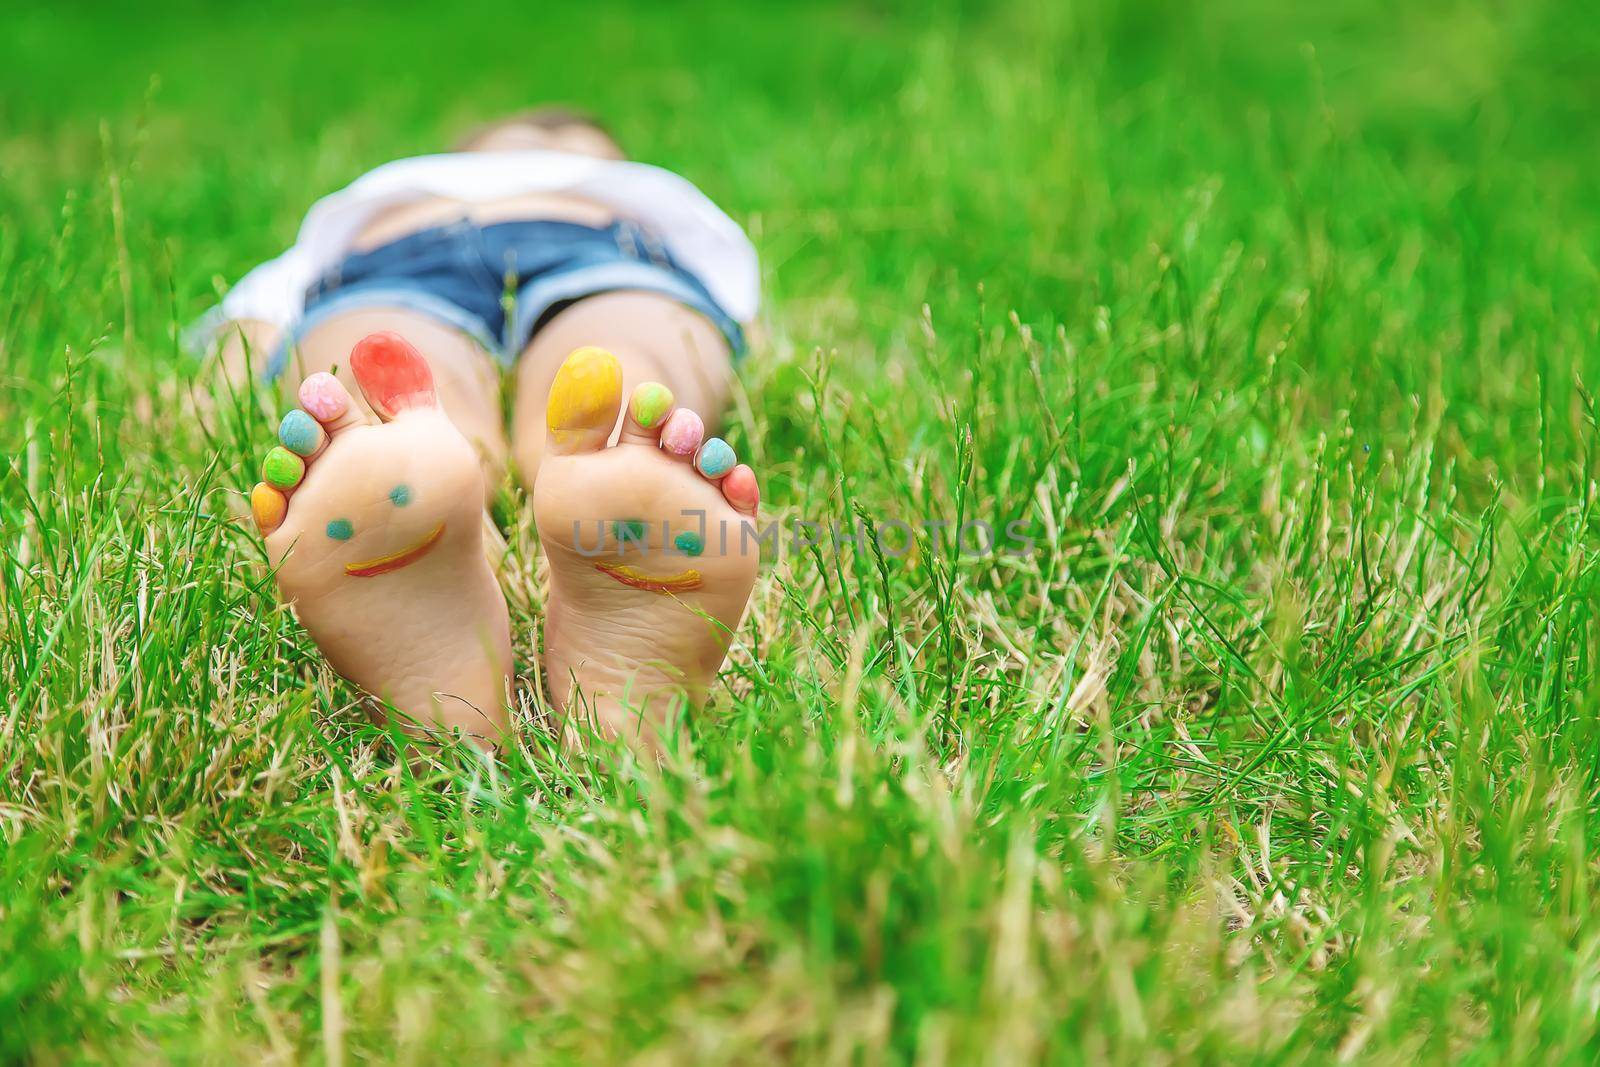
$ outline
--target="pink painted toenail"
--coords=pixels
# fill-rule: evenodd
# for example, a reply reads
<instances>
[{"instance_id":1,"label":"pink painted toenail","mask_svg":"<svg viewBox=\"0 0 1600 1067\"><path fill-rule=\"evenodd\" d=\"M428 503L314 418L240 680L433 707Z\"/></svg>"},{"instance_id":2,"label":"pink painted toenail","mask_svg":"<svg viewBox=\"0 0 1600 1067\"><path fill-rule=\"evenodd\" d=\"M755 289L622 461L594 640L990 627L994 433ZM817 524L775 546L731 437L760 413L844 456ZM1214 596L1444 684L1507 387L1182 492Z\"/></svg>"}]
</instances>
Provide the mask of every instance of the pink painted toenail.
<instances>
[{"instance_id":1,"label":"pink painted toenail","mask_svg":"<svg viewBox=\"0 0 1600 1067\"><path fill-rule=\"evenodd\" d=\"M298 397L301 406L317 419L325 423L338 418L348 408L349 398L347 390L333 375L325 372L317 372L307 377L300 386Z\"/></svg>"},{"instance_id":2,"label":"pink painted toenail","mask_svg":"<svg viewBox=\"0 0 1600 1067\"><path fill-rule=\"evenodd\" d=\"M700 446L704 433L704 425L702 419L692 410L680 408L671 415L661 433L661 444L668 451L676 455L686 456L693 454Z\"/></svg>"}]
</instances>

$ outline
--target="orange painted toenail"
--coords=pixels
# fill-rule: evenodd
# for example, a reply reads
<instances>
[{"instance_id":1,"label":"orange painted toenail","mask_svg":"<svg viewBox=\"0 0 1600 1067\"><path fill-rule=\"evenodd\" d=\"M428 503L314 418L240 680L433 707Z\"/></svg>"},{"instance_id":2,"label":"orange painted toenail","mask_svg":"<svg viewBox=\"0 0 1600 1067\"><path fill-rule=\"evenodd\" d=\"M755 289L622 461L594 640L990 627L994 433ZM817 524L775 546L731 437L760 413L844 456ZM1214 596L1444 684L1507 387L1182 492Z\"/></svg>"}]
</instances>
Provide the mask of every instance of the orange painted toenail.
<instances>
[{"instance_id":1,"label":"orange painted toenail","mask_svg":"<svg viewBox=\"0 0 1600 1067\"><path fill-rule=\"evenodd\" d=\"M284 494L277 489L263 482L255 484L250 495L250 502L253 516L262 534L269 534L284 522L288 502Z\"/></svg>"}]
</instances>

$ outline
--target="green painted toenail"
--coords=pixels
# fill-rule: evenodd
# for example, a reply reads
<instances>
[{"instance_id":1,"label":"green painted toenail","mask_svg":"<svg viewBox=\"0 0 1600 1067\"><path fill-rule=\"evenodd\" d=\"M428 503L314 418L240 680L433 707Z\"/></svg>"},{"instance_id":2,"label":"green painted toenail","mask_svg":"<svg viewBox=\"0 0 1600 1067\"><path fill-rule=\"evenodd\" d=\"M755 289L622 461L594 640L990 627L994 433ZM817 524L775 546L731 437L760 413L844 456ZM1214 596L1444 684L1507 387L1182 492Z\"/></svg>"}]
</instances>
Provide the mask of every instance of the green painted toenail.
<instances>
[{"instance_id":1,"label":"green painted toenail","mask_svg":"<svg viewBox=\"0 0 1600 1067\"><path fill-rule=\"evenodd\" d=\"M350 521L345 519L330 520L326 527L327 536L334 540L343 541L350 539L353 535L353 527Z\"/></svg>"},{"instance_id":2,"label":"green painted toenail","mask_svg":"<svg viewBox=\"0 0 1600 1067\"><path fill-rule=\"evenodd\" d=\"M703 538L697 533L692 531L685 531L675 536L674 545L679 551L689 556L698 556L703 552L704 548Z\"/></svg>"},{"instance_id":3,"label":"green painted toenail","mask_svg":"<svg viewBox=\"0 0 1600 1067\"><path fill-rule=\"evenodd\" d=\"M649 429L657 425L672 409L674 398L672 392L665 386L659 383L649 382L640 385L634 394L631 405L633 417L642 428Z\"/></svg>"},{"instance_id":4,"label":"green painted toenail","mask_svg":"<svg viewBox=\"0 0 1600 1067\"><path fill-rule=\"evenodd\" d=\"M411 502L411 491L409 487L403 483L394 487L389 494L389 498L394 505L398 507L403 507L407 505Z\"/></svg>"},{"instance_id":5,"label":"green painted toenail","mask_svg":"<svg viewBox=\"0 0 1600 1067\"><path fill-rule=\"evenodd\" d=\"M615 520L612 524L613 536L619 544L624 545L631 543L640 546L644 545L648 529L646 523L640 520Z\"/></svg>"},{"instance_id":6,"label":"green painted toenail","mask_svg":"<svg viewBox=\"0 0 1600 1067\"><path fill-rule=\"evenodd\" d=\"M266 456L263 463L263 480L274 487L285 489L294 487L304 475L305 465L303 459L281 446L273 448Z\"/></svg>"}]
</instances>

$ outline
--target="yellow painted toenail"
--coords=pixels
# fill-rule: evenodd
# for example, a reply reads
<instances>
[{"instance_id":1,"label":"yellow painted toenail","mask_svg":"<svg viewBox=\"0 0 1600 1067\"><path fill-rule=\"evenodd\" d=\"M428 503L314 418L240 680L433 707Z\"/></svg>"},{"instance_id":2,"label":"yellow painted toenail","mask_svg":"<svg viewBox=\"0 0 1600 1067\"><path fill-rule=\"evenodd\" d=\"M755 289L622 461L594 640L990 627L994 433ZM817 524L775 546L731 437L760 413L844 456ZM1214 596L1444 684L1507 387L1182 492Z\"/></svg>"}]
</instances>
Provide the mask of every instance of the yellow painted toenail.
<instances>
[{"instance_id":1,"label":"yellow painted toenail","mask_svg":"<svg viewBox=\"0 0 1600 1067\"><path fill-rule=\"evenodd\" d=\"M547 404L547 426L553 439L558 442L569 440L578 434L599 429L610 430L620 401L622 382L621 365L611 353L597 347L583 347L573 352L561 366L552 385Z\"/></svg>"},{"instance_id":2,"label":"yellow painted toenail","mask_svg":"<svg viewBox=\"0 0 1600 1067\"><path fill-rule=\"evenodd\" d=\"M286 514L287 500L283 493L263 482L255 484L250 495L250 504L255 521L263 534L269 534L282 524Z\"/></svg>"}]
</instances>

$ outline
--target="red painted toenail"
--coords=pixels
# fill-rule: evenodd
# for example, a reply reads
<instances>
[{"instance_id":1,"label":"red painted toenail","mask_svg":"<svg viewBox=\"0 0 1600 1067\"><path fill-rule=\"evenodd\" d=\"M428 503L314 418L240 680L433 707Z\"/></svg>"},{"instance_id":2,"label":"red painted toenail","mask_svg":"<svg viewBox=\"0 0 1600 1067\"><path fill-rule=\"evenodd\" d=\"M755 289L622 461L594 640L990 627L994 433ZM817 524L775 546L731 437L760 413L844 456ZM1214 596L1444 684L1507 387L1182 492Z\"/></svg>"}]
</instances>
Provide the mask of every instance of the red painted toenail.
<instances>
[{"instance_id":1,"label":"red painted toenail","mask_svg":"<svg viewBox=\"0 0 1600 1067\"><path fill-rule=\"evenodd\" d=\"M372 334L357 343L351 353L351 369L364 394L382 416L391 417L404 410L437 406L437 397L432 372L426 360L417 349L397 333L385 331Z\"/></svg>"}]
</instances>

